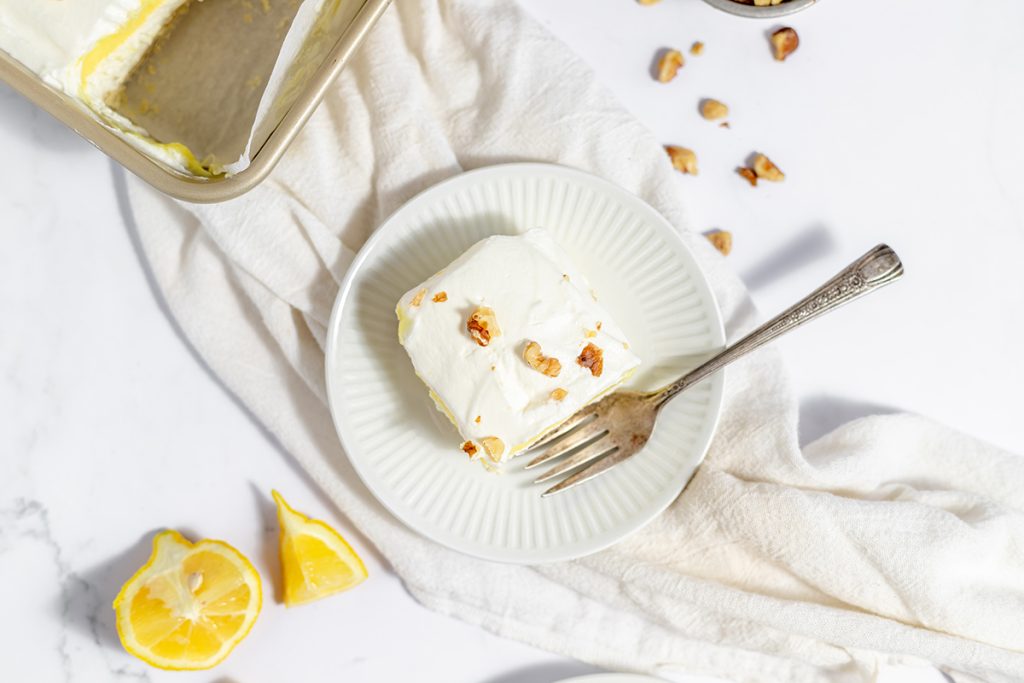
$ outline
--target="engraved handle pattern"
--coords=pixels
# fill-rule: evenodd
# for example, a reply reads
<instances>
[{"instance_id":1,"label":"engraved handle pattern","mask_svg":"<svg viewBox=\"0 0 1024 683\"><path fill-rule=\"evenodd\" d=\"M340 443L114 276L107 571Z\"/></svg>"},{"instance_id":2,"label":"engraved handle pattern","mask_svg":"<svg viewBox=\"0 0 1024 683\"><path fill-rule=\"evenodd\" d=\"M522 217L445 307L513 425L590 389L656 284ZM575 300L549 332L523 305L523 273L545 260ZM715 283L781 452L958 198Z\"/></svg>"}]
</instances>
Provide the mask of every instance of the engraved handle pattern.
<instances>
[{"instance_id":1,"label":"engraved handle pattern","mask_svg":"<svg viewBox=\"0 0 1024 683\"><path fill-rule=\"evenodd\" d=\"M904 273L901 261L892 249L883 244L872 249L802 300L780 314L662 390L651 394L651 398L659 407L687 388L700 381L739 358L782 335L841 306L900 278Z\"/></svg>"}]
</instances>

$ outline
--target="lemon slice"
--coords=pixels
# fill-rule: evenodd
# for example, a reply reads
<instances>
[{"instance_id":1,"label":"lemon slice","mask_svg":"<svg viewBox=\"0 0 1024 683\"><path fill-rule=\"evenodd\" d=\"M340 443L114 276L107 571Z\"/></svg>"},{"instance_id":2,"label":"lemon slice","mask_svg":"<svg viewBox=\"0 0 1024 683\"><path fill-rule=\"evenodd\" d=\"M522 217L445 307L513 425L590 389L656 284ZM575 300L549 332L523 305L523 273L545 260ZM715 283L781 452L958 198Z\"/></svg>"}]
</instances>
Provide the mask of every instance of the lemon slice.
<instances>
[{"instance_id":1,"label":"lemon slice","mask_svg":"<svg viewBox=\"0 0 1024 683\"><path fill-rule=\"evenodd\" d=\"M367 576L367 571L362 561L340 534L321 521L312 519L292 508L277 491L273 491L280 528L279 550L283 576L285 605L289 607L300 605L352 588L362 582Z\"/></svg>"},{"instance_id":2,"label":"lemon slice","mask_svg":"<svg viewBox=\"0 0 1024 683\"><path fill-rule=\"evenodd\" d=\"M207 669L224 660L231 651L250 631L261 609L262 597L260 577L250 562L236 549L220 541L208 540L192 543L175 530L161 532L154 538L152 554L147 563L126 582L113 603L120 640L127 651L155 667L176 670Z\"/></svg>"}]
</instances>

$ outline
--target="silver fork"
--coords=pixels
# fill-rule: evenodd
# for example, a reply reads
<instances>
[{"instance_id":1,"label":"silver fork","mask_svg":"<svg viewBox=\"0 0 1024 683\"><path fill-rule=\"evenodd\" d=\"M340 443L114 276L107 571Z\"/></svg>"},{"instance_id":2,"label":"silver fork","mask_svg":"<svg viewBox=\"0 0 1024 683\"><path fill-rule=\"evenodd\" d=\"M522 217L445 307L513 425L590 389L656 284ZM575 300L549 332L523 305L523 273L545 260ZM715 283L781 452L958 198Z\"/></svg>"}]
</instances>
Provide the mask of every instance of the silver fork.
<instances>
[{"instance_id":1,"label":"silver fork","mask_svg":"<svg viewBox=\"0 0 1024 683\"><path fill-rule=\"evenodd\" d=\"M659 411L672 398L730 363L776 338L849 302L900 278L903 273L902 263L893 250L885 245L879 245L865 254L808 296L671 384L655 392L617 392L581 410L539 440L533 447L549 447L544 453L530 461L524 468L529 470L567 454L571 455L537 478L534 483L545 482L587 465L544 492L543 496L553 495L588 481L637 454L649 440Z\"/></svg>"}]
</instances>

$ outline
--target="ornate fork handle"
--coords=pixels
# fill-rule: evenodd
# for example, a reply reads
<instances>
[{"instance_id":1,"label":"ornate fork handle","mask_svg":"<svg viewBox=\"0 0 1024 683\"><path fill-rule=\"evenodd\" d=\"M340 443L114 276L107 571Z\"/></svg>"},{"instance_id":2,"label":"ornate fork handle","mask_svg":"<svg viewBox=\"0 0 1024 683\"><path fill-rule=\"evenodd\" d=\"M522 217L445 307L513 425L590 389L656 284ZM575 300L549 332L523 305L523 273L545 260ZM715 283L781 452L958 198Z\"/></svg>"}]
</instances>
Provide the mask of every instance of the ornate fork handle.
<instances>
[{"instance_id":1,"label":"ornate fork handle","mask_svg":"<svg viewBox=\"0 0 1024 683\"><path fill-rule=\"evenodd\" d=\"M649 396L659 407L681 392L737 359L778 337L818 317L900 278L903 274L903 265L893 249L884 244L875 247L805 298L663 389L653 393Z\"/></svg>"}]
</instances>

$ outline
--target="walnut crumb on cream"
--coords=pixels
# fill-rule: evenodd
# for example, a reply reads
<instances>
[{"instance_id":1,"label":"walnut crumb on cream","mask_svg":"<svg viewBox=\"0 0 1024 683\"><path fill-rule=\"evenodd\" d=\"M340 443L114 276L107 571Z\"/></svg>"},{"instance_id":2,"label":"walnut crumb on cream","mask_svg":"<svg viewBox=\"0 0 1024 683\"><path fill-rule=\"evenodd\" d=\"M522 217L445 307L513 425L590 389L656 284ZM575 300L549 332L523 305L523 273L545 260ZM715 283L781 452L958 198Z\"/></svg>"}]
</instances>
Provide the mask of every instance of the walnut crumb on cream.
<instances>
[{"instance_id":1,"label":"walnut crumb on cream","mask_svg":"<svg viewBox=\"0 0 1024 683\"><path fill-rule=\"evenodd\" d=\"M411 307L416 307L420 306L424 298L428 291L424 288L416 292L416 293L410 302Z\"/></svg>"},{"instance_id":2,"label":"walnut crumb on cream","mask_svg":"<svg viewBox=\"0 0 1024 683\"><path fill-rule=\"evenodd\" d=\"M584 368L589 369L592 375L596 377L600 377L603 371L603 350L592 343L588 343L583 349L577 359L577 363Z\"/></svg>"},{"instance_id":3,"label":"walnut crumb on cream","mask_svg":"<svg viewBox=\"0 0 1024 683\"><path fill-rule=\"evenodd\" d=\"M471 458L475 457L478 451L477 446L471 441L466 440L461 446L461 449Z\"/></svg>"},{"instance_id":4,"label":"walnut crumb on cream","mask_svg":"<svg viewBox=\"0 0 1024 683\"><path fill-rule=\"evenodd\" d=\"M534 369L550 377L557 377L561 371L561 363L555 358L545 356L542 352L540 345L534 341L529 341L524 348L523 355L524 360Z\"/></svg>"},{"instance_id":5,"label":"walnut crumb on cream","mask_svg":"<svg viewBox=\"0 0 1024 683\"><path fill-rule=\"evenodd\" d=\"M480 440L485 452L492 461L496 463L499 462L505 450L505 444L500 438L492 436L484 437Z\"/></svg>"},{"instance_id":6,"label":"walnut crumb on cream","mask_svg":"<svg viewBox=\"0 0 1024 683\"><path fill-rule=\"evenodd\" d=\"M446 302L448 299L447 293L443 291L438 293L432 298L433 302L437 303Z\"/></svg>"},{"instance_id":7,"label":"walnut crumb on cream","mask_svg":"<svg viewBox=\"0 0 1024 683\"><path fill-rule=\"evenodd\" d=\"M550 398L556 401L560 401L564 399L568 395L568 391L563 388L555 388L550 394Z\"/></svg>"},{"instance_id":8,"label":"walnut crumb on cream","mask_svg":"<svg viewBox=\"0 0 1024 683\"><path fill-rule=\"evenodd\" d=\"M481 306L476 308L467 321L467 329L475 342L480 346L484 347L488 346L492 339L501 335L501 331L498 325L494 310L488 307Z\"/></svg>"}]
</instances>

